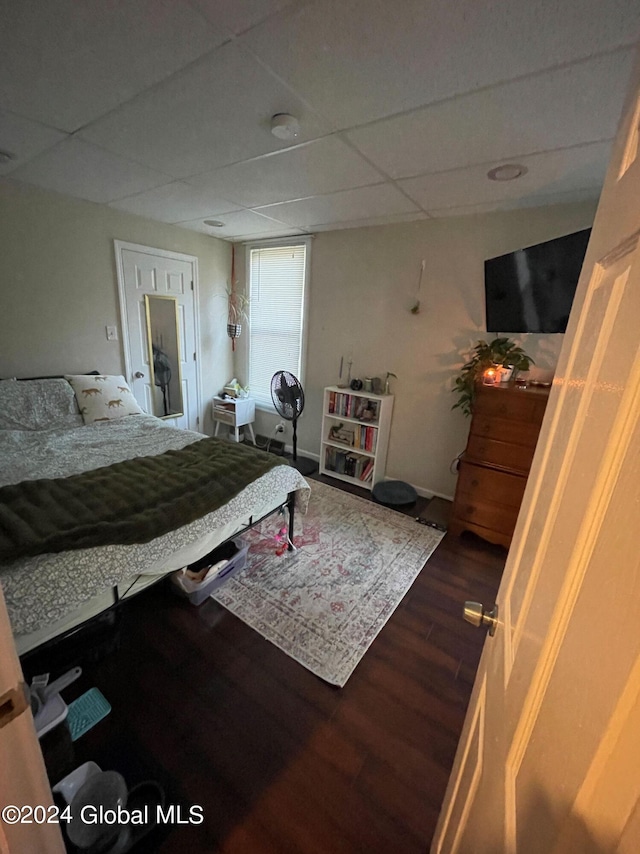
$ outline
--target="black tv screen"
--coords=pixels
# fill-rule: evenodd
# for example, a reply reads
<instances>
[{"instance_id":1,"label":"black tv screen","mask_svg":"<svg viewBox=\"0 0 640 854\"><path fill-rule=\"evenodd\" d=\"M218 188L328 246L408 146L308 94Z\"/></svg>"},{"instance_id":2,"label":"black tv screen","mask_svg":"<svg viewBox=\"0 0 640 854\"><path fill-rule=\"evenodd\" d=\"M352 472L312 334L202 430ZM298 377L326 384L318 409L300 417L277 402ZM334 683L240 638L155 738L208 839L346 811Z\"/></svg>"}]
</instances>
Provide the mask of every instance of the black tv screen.
<instances>
[{"instance_id":1,"label":"black tv screen","mask_svg":"<svg viewBox=\"0 0 640 854\"><path fill-rule=\"evenodd\" d=\"M486 328L488 332L518 332L561 333L565 332L591 229L581 231L485 261Z\"/></svg>"}]
</instances>

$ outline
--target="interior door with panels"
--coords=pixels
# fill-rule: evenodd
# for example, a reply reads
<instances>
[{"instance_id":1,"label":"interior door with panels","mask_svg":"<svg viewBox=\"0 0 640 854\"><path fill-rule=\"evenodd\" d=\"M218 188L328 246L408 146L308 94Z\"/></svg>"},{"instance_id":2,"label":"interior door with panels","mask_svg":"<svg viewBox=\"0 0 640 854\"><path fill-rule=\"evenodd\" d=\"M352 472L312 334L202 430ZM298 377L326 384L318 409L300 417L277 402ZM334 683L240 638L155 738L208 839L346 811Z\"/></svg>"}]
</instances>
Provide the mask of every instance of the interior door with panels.
<instances>
[{"instance_id":1,"label":"interior door with panels","mask_svg":"<svg viewBox=\"0 0 640 854\"><path fill-rule=\"evenodd\" d=\"M640 117L640 61L600 202L561 356L497 601L497 621L486 613L483 622L491 624L495 635L487 637L453 772L431 851L437 854L518 854L637 851L640 828L640 739L640 635L638 628L640 561L636 540L640 521L640 345L636 326L640 311L640 163L638 159L638 124Z\"/></svg>"},{"instance_id":2,"label":"interior door with panels","mask_svg":"<svg viewBox=\"0 0 640 854\"><path fill-rule=\"evenodd\" d=\"M154 403L157 397L151 382L152 373L147 330L148 312L145 297L170 297L175 299L177 308L179 368L182 394L181 416L171 417L171 423L178 427L198 430L200 422L200 381L198 363L197 264L197 258L163 250L115 241L120 297L123 344L127 377L136 398L146 412L154 413Z\"/></svg>"}]
</instances>

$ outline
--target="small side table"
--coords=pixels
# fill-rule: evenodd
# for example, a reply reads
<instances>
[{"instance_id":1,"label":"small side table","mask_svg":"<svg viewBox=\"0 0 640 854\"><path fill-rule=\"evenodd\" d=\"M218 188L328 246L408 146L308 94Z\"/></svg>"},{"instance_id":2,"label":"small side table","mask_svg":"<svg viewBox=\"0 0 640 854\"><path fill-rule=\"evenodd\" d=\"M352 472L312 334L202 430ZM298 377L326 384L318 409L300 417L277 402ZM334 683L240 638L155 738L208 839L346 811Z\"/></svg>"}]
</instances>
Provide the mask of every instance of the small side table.
<instances>
[{"instance_id":1,"label":"small side table","mask_svg":"<svg viewBox=\"0 0 640 854\"><path fill-rule=\"evenodd\" d=\"M222 398L216 395L213 399L212 415L215 422L214 434L217 438L220 423L226 424L233 429L233 437L235 442L240 442L239 427L247 427L254 445L256 444L254 432L252 425L255 419L255 401L249 398Z\"/></svg>"}]
</instances>

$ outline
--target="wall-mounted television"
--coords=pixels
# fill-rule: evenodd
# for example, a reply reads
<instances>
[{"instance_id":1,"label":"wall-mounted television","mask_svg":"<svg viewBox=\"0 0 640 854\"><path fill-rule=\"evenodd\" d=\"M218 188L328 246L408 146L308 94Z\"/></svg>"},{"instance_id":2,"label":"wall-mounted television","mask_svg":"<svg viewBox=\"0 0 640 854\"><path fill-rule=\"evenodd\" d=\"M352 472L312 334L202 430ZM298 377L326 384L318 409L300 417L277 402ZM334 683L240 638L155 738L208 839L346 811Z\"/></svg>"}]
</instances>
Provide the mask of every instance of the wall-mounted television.
<instances>
[{"instance_id":1,"label":"wall-mounted television","mask_svg":"<svg viewBox=\"0 0 640 854\"><path fill-rule=\"evenodd\" d=\"M564 333L566 327L591 230L587 229L529 247L485 261L485 282L486 328L488 332L509 332Z\"/></svg>"}]
</instances>

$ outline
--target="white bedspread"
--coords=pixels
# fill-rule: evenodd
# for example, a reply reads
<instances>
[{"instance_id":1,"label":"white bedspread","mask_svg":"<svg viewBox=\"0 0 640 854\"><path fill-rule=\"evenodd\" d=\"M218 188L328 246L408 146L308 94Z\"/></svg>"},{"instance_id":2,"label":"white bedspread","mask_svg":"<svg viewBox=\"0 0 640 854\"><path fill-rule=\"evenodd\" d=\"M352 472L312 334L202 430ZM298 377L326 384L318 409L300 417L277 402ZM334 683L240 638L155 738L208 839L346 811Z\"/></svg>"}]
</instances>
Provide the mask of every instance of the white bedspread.
<instances>
[{"instance_id":1,"label":"white bedspread","mask_svg":"<svg viewBox=\"0 0 640 854\"><path fill-rule=\"evenodd\" d=\"M213 545L205 539L211 532L236 520L246 520L260 507L277 505L288 492L298 491L303 509L308 497L308 485L298 472L286 464L272 469L250 485L224 506L198 520L145 544L107 546L42 555L0 565L0 577L14 633L25 634L60 619L96 594L137 574L163 574L179 568L193 558L193 545L203 540L203 556ZM151 416L132 416L110 422L102 422L76 428L41 431L0 430L0 486L29 479L61 477L93 469L138 456L156 455L168 450L178 449L206 437L198 433L176 429Z\"/></svg>"}]
</instances>

